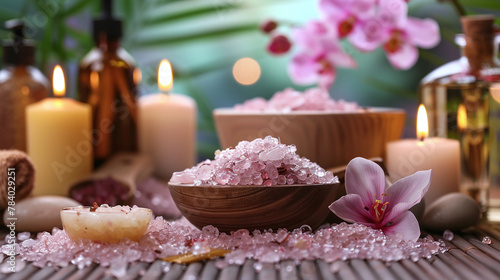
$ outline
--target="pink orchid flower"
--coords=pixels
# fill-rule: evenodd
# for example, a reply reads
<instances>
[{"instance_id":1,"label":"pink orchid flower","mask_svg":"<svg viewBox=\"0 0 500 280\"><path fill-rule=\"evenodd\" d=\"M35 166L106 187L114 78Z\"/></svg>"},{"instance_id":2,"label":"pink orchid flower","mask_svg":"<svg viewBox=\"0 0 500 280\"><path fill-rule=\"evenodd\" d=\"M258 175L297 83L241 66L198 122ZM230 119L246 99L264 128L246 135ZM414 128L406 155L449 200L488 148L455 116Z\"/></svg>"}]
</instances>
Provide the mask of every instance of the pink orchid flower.
<instances>
[{"instance_id":1,"label":"pink orchid flower","mask_svg":"<svg viewBox=\"0 0 500 280\"><path fill-rule=\"evenodd\" d=\"M346 195L331 204L328 208L339 217L348 222L362 224L377 229L381 229L386 235L401 234L403 239L407 241L411 240L416 241L420 235L420 230L418 222L415 216L408 210L420 201L429 188L432 174L431 170L423 171L419 171L414 174L399 180L392 185L386 188L385 183L385 176L382 168L372 161L359 157L350 161L347 167L345 177Z\"/></svg>"},{"instance_id":2,"label":"pink orchid flower","mask_svg":"<svg viewBox=\"0 0 500 280\"><path fill-rule=\"evenodd\" d=\"M310 21L302 28L295 29L292 35L298 50L293 56L292 60L289 66L289 72L292 79L295 83L305 85L317 83L323 88L329 88L333 83L336 76L336 67L343 67L352 68L356 67L356 62L346 52L345 54L337 39L337 31L320 21Z\"/></svg>"},{"instance_id":3,"label":"pink orchid flower","mask_svg":"<svg viewBox=\"0 0 500 280\"><path fill-rule=\"evenodd\" d=\"M431 48L437 45L440 41L439 26L433 19L425 19L409 18L407 15L407 3L403 0L380 0L376 16L364 22L362 27L355 30L350 38L350 42L359 49L365 51L372 51L380 45L383 45L387 58L393 67L404 70L411 68L416 62L418 58L418 51L417 47L427 48Z\"/></svg>"},{"instance_id":4,"label":"pink orchid flower","mask_svg":"<svg viewBox=\"0 0 500 280\"><path fill-rule=\"evenodd\" d=\"M342 38L356 33L360 31L360 29L365 21L373 16L375 12L376 0L319 0L319 9L322 13L326 21L336 26L339 38Z\"/></svg>"}]
</instances>

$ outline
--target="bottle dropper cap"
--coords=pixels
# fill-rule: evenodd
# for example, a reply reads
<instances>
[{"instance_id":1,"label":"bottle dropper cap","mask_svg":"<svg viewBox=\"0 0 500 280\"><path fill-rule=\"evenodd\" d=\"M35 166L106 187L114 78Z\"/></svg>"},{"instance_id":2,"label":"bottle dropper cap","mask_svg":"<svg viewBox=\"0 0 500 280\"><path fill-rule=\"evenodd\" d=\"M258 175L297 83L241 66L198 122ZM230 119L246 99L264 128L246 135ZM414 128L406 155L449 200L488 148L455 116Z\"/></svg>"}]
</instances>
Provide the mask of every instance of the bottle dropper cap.
<instances>
[{"instance_id":1,"label":"bottle dropper cap","mask_svg":"<svg viewBox=\"0 0 500 280\"><path fill-rule=\"evenodd\" d=\"M122 36L122 21L114 17L112 13L112 0L101 0L103 13L101 17L94 19L93 24L93 39L98 42L100 36L104 36L109 40L119 40Z\"/></svg>"},{"instance_id":2,"label":"bottle dropper cap","mask_svg":"<svg viewBox=\"0 0 500 280\"><path fill-rule=\"evenodd\" d=\"M26 39L24 35L24 31L25 25L23 20L19 19L11 19L13 20L6 21L4 25L5 28L12 31L13 39L8 41L3 41L3 61L5 64L24 65L34 65L35 47L31 40Z\"/></svg>"}]
</instances>

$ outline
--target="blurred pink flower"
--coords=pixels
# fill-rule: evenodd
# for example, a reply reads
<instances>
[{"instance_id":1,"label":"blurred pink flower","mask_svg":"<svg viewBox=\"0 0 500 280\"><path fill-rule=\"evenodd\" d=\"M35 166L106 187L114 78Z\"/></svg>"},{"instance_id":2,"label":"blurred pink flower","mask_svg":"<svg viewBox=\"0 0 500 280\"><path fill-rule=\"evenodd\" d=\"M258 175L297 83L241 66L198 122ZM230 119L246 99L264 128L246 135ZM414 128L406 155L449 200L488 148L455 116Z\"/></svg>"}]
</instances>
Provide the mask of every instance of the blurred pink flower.
<instances>
[{"instance_id":1,"label":"blurred pink flower","mask_svg":"<svg viewBox=\"0 0 500 280\"><path fill-rule=\"evenodd\" d=\"M337 38L337 34L336 30L320 21L310 21L302 28L298 28L293 31L292 37L298 50L293 56L289 68L289 72L293 81L298 84L309 84L318 83L320 87L327 88L333 84L336 74L336 67L341 67L352 68L356 67L356 63L348 54L344 52L338 41L331 38Z\"/></svg>"},{"instance_id":2,"label":"blurred pink flower","mask_svg":"<svg viewBox=\"0 0 500 280\"><path fill-rule=\"evenodd\" d=\"M330 210L345 221L349 222L362 224L377 229L381 229L386 235L401 234L404 240L409 240L416 241L420 235L420 230L418 222L414 215L408 210L420 201L429 188L432 174L431 170L423 171L419 171L414 174L399 180L389 187L385 188L385 176L382 168L372 161L357 157L350 161L346 170L345 179L346 195L334 202L329 206Z\"/></svg>"},{"instance_id":3,"label":"blurred pink flower","mask_svg":"<svg viewBox=\"0 0 500 280\"><path fill-rule=\"evenodd\" d=\"M292 42L298 47L289 66L289 72L292 79L296 84L307 85L316 83L325 88L330 87L335 80L337 67L356 68L356 63L352 57L346 53L340 44L341 40L346 39L359 50L369 52L382 46L390 63L394 68L406 70L412 67L418 59L418 47L431 48L437 45L440 41L439 26L433 19L408 18L408 12L407 1L403 0L319 0L319 5L322 18L318 20L312 20L302 27L294 28L292 35Z\"/></svg>"},{"instance_id":4,"label":"blurred pink flower","mask_svg":"<svg viewBox=\"0 0 500 280\"><path fill-rule=\"evenodd\" d=\"M359 49L365 51L371 51L382 45L389 61L394 68L405 70L411 68L416 62L418 58L418 50L416 46L427 48L435 47L440 42L439 26L433 19L419 19L407 17L407 3L403 0L380 0L378 6L378 10L375 16L369 20L363 23L363 27L357 29L357 33L352 35L350 42Z\"/></svg>"},{"instance_id":5,"label":"blurred pink flower","mask_svg":"<svg viewBox=\"0 0 500 280\"><path fill-rule=\"evenodd\" d=\"M364 22L368 19L374 16L376 4L376 0L319 0L319 7L322 14L326 21L330 23L336 27L338 32L339 38L342 38L358 32Z\"/></svg>"}]
</instances>

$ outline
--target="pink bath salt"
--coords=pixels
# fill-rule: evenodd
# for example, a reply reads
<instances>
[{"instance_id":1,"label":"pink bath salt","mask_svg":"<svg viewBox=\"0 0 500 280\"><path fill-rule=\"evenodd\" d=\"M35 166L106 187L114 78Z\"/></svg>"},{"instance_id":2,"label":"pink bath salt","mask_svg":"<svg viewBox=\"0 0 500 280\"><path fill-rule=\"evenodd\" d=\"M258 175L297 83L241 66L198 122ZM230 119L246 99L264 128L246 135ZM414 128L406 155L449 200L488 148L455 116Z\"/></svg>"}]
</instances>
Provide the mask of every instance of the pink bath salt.
<instances>
[{"instance_id":1,"label":"pink bath salt","mask_svg":"<svg viewBox=\"0 0 500 280\"><path fill-rule=\"evenodd\" d=\"M276 138L268 136L263 139L259 138L252 141L242 141L233 149L227 149L223 151L216 151L214 160L206 160L193 167L180 172L175 172L169 183L176 184L215 185L246 185L267 186L301 184L333 184L339 182L337 177L331 172L324 169L317 164L296 154L296 147L293 145L287 145L283 144Z\"/></svg>"},{"instance_id":2,"label":"pink bath salt","mask_svg":"<svg viewBox=\"0 0 500 280\"><path fill-rule=\"evenodd\" d=\"M35 239L26 239L16 244L16 251L22 259L31 262L38 267L52 266L57 267L66 267L71 263L81 269L95 263L107 268L109 273L118 278L124 277L128 265L139 261L150 263L160 258L195 252L209 248L220 248L232 251L219 261L219 266L223 267L231 264L242 265L246 259L254 259L258 265L276 263L285 260L293 260L299 262L305 260L322 260L328 263L334 263L339 260L356 259L368 259L388 262L408 259L415 262L422 258L428 258L448 250L443 240L434 240L431 236L413 241L404 241L399 234L387 236L381 231L359 224L349 224L327 225L313 232L307 225L289 232L283 228L276 231L251 231L240 229L229 234L221 233L214 226L206 226L201 230L194 227L185 219L167 223L161 216L152 220L146 233L139 242L124 239L120 243L112 244L84 240L72 241L64 230L54 229L51 233L47 232L39 233ZM7 255L11 250L10 245L2 245L0 251Z\"/></svg>"},{"instance_id":3,"label":"pink bath salt","mask_svg":"<svg viewBox=\"0 0 500 280\"><path fill-rule=\"evenodd\" d=\"M267 101L261 97L254 98L246 101L242 104L236 104L233 108L237 111L282 112L297 111L305 110L312 111L352 112L360 111L360 108L356 102L348 102L341 99L339 100L335 100L331 98L329 93L326 89L318 88L311 88L301 92L295 90L291 88L287 88L282 91L277 92Z\"/></svg>"}]
</instances>

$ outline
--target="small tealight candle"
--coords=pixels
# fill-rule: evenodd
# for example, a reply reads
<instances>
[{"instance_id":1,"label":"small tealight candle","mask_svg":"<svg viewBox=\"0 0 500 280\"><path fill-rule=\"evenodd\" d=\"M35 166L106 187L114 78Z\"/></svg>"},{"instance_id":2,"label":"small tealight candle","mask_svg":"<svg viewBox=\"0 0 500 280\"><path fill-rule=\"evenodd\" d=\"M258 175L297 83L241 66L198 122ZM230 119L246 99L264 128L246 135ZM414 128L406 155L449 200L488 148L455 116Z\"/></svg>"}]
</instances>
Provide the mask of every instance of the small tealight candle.
<instances>
[{"instance_id":1,"label":"small tealight candle","mask_svg":"<svg viewBox=\"0 0 500 280\"><path fill-rule=\"evenodd\" d=\"M64 98L65 92L64 74L60 66L56 66L53 75L53 85L55 98L46 98L36 103L29 105L26 109L27 131L27 150L36 168L35 185L33 195L58 195L67 196L70 185L83 178L90 175L92 170L93 154L92 144L86 136L91 135L92 123L91 106L69 98Z\"/></svg>"},{"instance_id":2,"label":"small tealight candle","mask_svg":"<svg viewBox=\"0 0 500 280\"><path fill-rule=\"evenodd\" d=\"M173 77L170 63L165 59L160 64L158 71L158 84L162 93L153 94L144 96L139 99L138 118L138 140L140 152L144 153L150 156L155 166L155 175L160 179L168 181L174 172L181 171L194 165L196 158L196 145L197 113L196 104L194 100L188 96L169 93L172 88L173 82Z\"/></svg>"},{"instance_id":3,"label":"small tealight candle","mask_svg":"<svg viewBox=\"0 0 500 280\"><path fill-rule=\"evenodd\" d=\"M60 213L63 226L69 237L73 240L86 239L94 241L113 243L117 243L126 238L135 241L139 241L146 231L152 217L152 209L124 206L117 206L111 207L103 205L98 208L96 204L94 207L86 207L82 206L63 208Z\"/></svg>"},{"instance_id":4,"label":"small tealight candle","mask_svg":"<svg viewBox=\"0 0 500 280\"><path fill-rule=\"evenodd\" d=\"M385 160L390 179L393 182L410 175L418 171L432 169L432 178L430 187L424 198L426 205L430 205L432 202L445 194L459 191L460 181L460 146L459 141L455 140L435 137L427 138L428 134L428 126L427 117L424 106L420 105L417 116L417 139L405 139L387 143Z\"/></svg>"}]
</instances>

